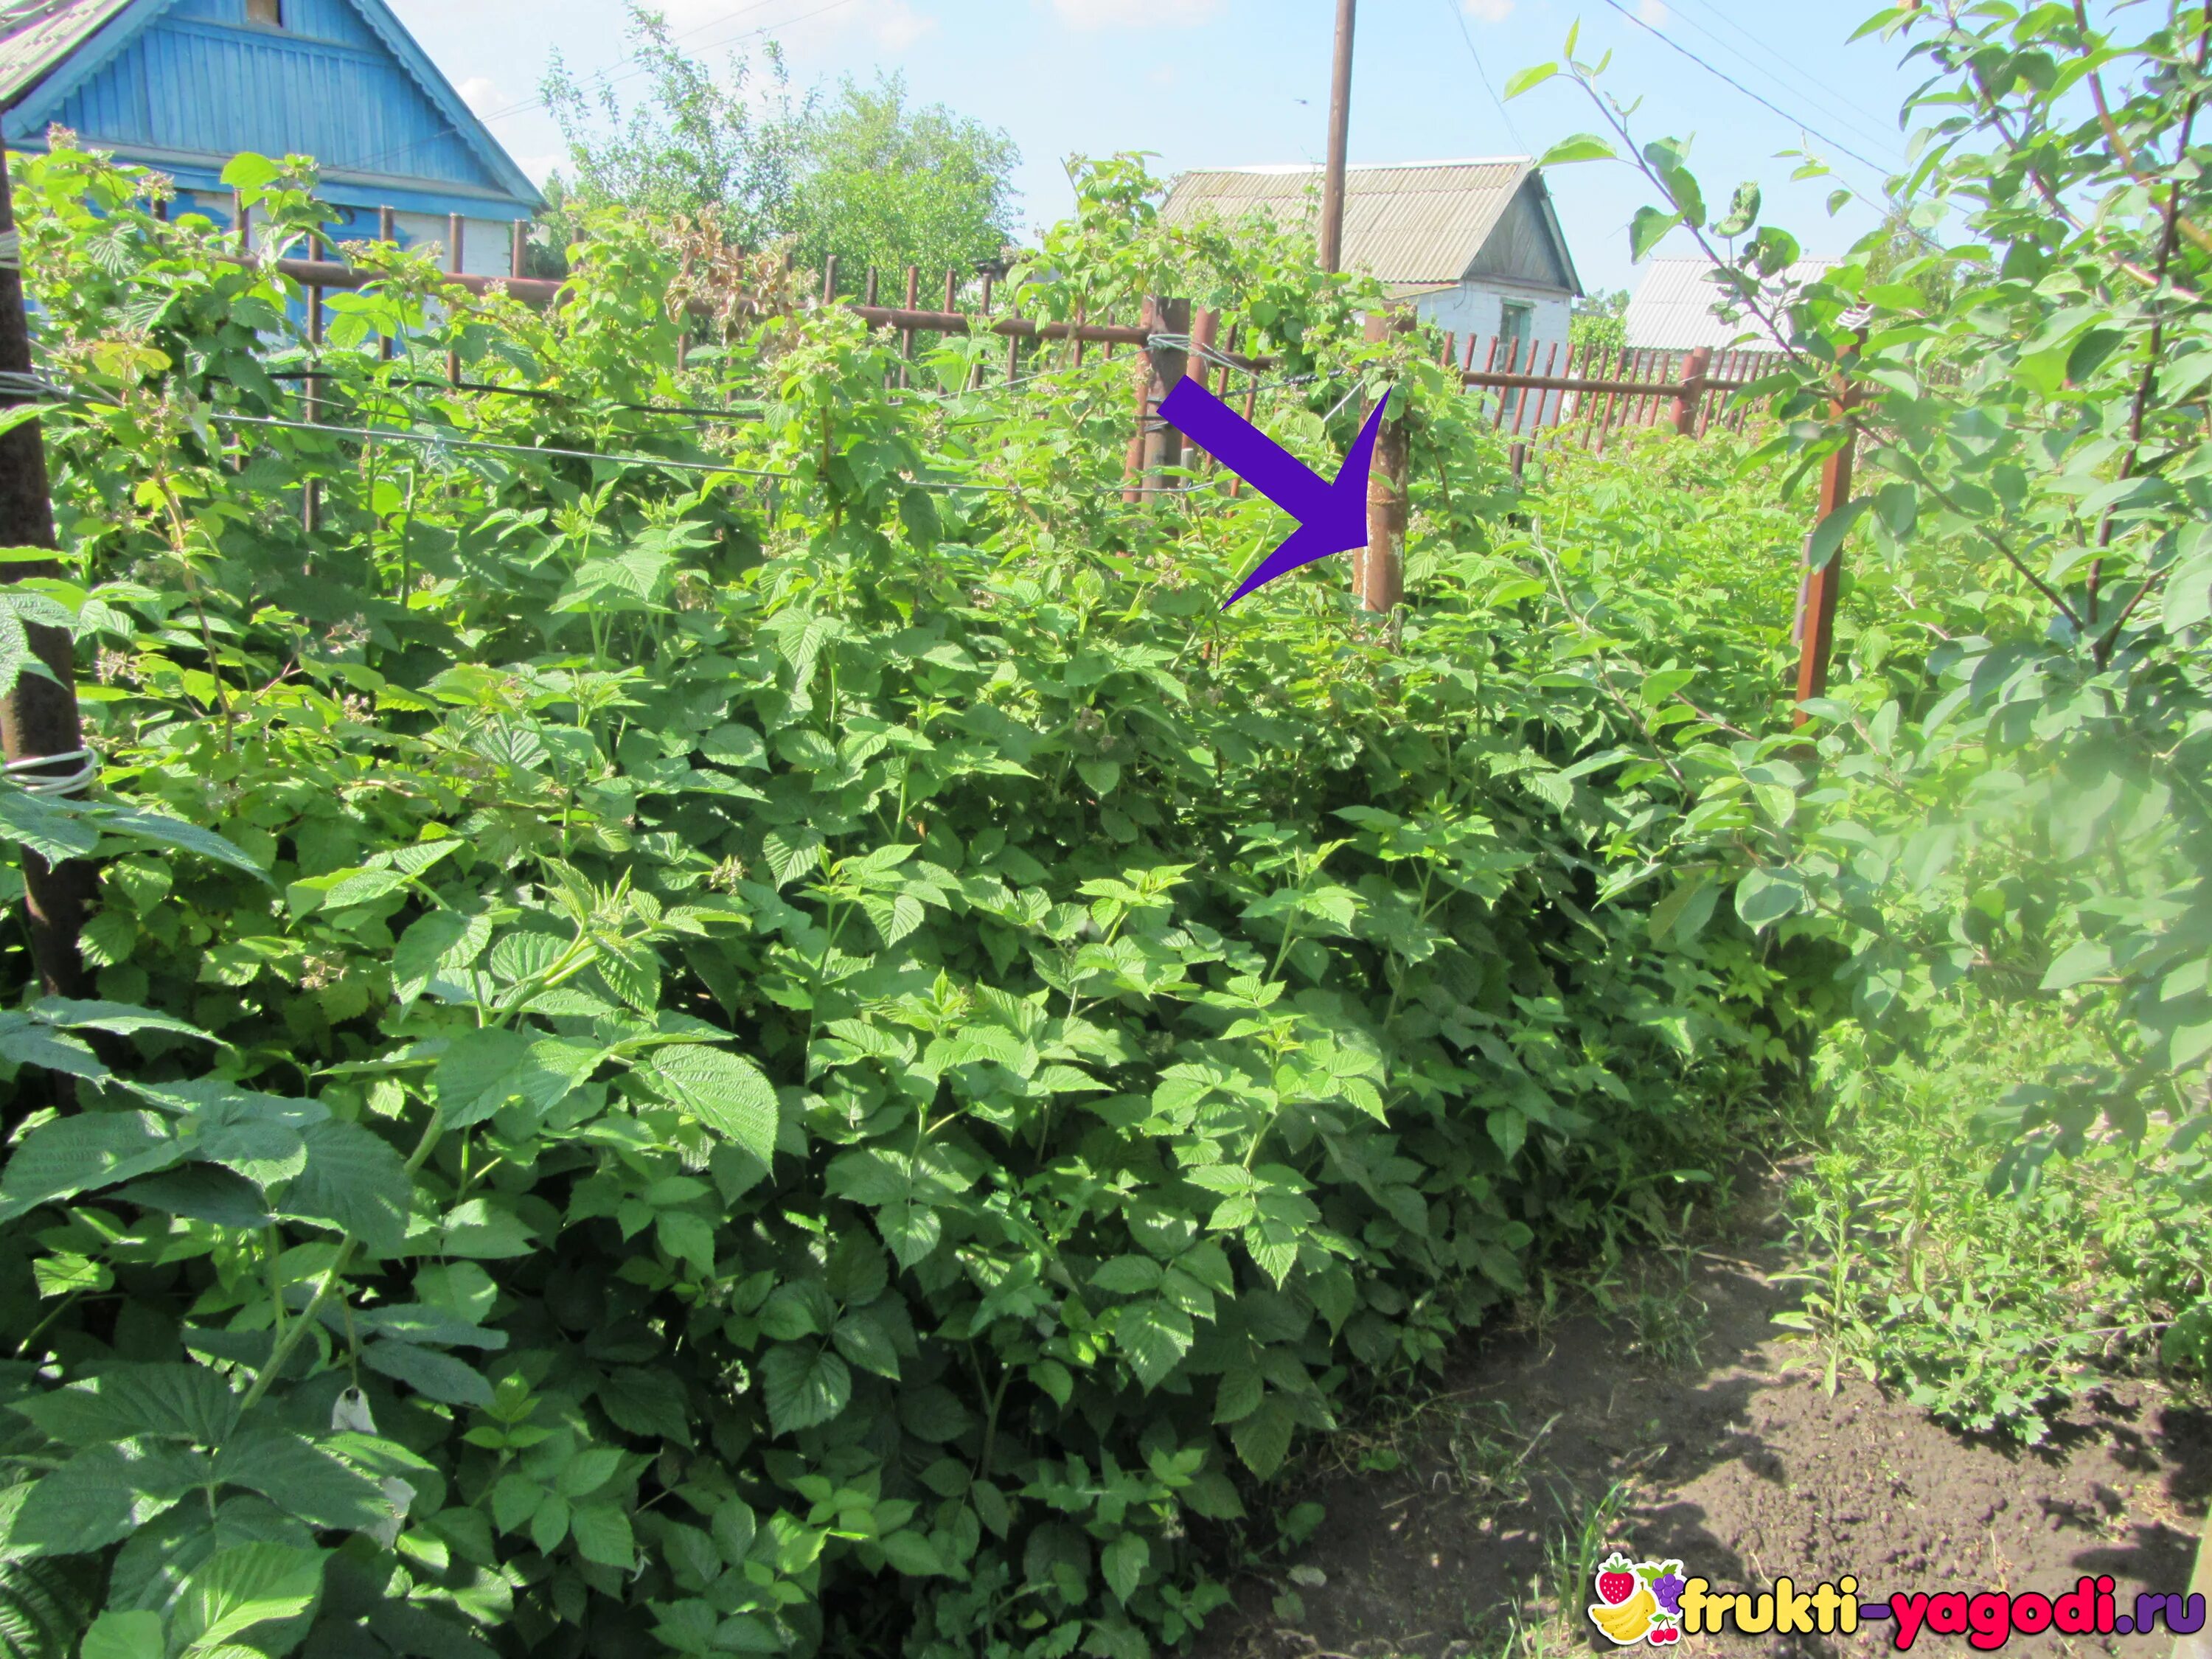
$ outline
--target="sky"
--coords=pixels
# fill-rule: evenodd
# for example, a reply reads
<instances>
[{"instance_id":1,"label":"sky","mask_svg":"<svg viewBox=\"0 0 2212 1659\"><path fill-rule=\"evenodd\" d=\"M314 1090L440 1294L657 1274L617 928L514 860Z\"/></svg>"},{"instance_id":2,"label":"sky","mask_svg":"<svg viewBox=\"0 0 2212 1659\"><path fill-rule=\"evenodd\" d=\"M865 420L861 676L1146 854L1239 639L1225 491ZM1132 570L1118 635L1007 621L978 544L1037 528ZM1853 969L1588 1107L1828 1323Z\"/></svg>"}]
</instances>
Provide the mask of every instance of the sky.
<instances>
[{"instance_id":1,"label":"sky","mask_svg":"<svg viewBox=\"0 0 2212 1659\"><path fill-rule=\"evenodd\" d=\"M1578 58L1612 57L1602 83L1627 105L1638 139L1686 138L1709 201L1724 202L1740 180L1763 185L1769 220L1790 228L1808 254L1840 252L1879 219L1881 183L1905 154L1896 111L1917 76L1880 40L1844 44L1875 0L1365 0L1356 30L1349 148L1353 165L1535 154L1600 122L1586 95L1563 76L1501 105L1505 83L1518 70L1559 58L1569 27L1579 25ZM1049 223L1072 204L1062 158L1139 149L1164 177L1189 167L1319 162L1325 150L1334 0L661 0L681 43L715 66L780 41L799 87L896 71L915 95L1006 131L1020 148L1021 223ZM391 0L394 9L526 172L541 179L562 160L561 134L536 100L553 52L586 84L603 73L625 98L637 95L621 0ZM1547 176L1586 290L1634 288L1626 226L1652 192L1626 165L1601 162L1559 167ZM1810 149L1836 176L1791 185L1798 161L1778 154ZM1826 198L1841 184L1861 196L1832 219ZM1680 231L1659 252L1694 252Z\"/></svg>"}]
</instances>

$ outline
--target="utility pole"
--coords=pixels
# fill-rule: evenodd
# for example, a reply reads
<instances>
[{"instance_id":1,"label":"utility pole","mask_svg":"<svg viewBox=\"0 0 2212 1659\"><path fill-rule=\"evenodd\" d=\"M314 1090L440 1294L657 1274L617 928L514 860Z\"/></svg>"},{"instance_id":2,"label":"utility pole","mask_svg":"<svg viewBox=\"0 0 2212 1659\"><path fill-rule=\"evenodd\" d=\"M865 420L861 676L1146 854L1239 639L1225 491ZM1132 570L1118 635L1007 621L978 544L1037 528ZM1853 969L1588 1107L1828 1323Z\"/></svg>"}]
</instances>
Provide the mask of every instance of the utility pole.
<instances>
[{"instance_id":1,"label":"utility pole","mask_svg":"<svg viewBox=\"0 0 2212 1659\"><path fill-rule=\"evenodd\" d=\"M1332 274L1340 270L1348 139L1348 125L1356 0L1338 0L1333 71L1328 157L1322 206L1319 247L1320 265Z\"/></svg>"}]
</instances>

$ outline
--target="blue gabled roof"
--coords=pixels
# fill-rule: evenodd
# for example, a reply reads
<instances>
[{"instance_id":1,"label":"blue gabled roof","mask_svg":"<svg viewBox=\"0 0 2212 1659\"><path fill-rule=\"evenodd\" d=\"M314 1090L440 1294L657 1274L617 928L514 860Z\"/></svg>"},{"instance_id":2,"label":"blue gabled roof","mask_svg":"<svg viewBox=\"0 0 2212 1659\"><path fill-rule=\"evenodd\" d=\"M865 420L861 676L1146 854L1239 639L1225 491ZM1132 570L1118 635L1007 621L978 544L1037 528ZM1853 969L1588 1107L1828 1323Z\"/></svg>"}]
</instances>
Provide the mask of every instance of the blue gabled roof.
<instances>
[{"instance_id":1,"label":"blue gabled roof","mask_svg":"<svg viewBox=\"0 0 2212 1659\"><path fill-rule=\"evenodd\" d=\"M538 192L381 0L286 0L282 29L247 21L245 0L18 0L0 6L0 131L12 147L41 148L47 125L58 122L125 159L161 167L187 185L208 187L230 156L242 150L312 155L321 164L325 195L334 201L422 208L434 205L499 217L526 217L544 204Z\"/></svg>"}]
</instances>

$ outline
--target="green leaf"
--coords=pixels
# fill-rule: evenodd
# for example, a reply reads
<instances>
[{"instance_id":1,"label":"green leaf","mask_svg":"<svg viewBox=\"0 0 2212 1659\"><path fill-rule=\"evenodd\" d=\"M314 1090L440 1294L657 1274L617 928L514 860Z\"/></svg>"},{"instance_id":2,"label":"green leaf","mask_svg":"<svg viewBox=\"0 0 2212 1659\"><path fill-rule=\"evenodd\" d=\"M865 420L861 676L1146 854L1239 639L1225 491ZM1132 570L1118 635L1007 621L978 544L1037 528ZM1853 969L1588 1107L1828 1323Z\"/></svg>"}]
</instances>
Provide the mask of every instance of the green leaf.
<instances>
[{"instance_id":1,"label":"green leaf","mask_svg":"<svg viewBox=\"0 0 2212 1659\"><path fill-rule=\"evenodd\" d=\"M1873 505L1873 497L1861 496L1823 517L1811 533L1807 544L1806 564L1811 569L1825 568L1841 549L1850 530Z\"/></svg>"},{"instance_id":2,"label":"green leaf","mask_svg":"<svg viewBox=\"0 0 2212 1659\"><path fill-rule=\"evenodd\" d=\"M281 177L282 169L276 161L258 153L243 152L235 155L224 167L219 176L222 183L234 189L252 191L264 188Z\"/></svg>"},{"instance_id":3,"label":"green leaf","mask_svg":"<svg viewBox=\"0 0 2212 1659\"><path fill-rule=\"evenodd\" d=\"M1271 1396L1260 1408L1231 1427L1231 1438L1239 1457L1255 1475L1266 1480L1279 1470L1288 1454L1296 1425L1295 1416L1285 1401Z\"/></svg>"},{"instance_id":4,"label":"green leaf","mask_svg":"<svg viewBox=\"0 0 2212 1659\"><path fill-rule=\"evenodd\" d=\"M98 846L99 831L88 817L60 802L33 794L12 783L0 783L0 839L15 842L53 864L90 854Z\"/></svg>"},{"instance_id":5,"label":"green leaf","mask_svg":"<svg viewBox=\"0 0 2212 1659\"><path fill-rule=\"evenodd\" d=\"M1136 1593L1150 1560L1149 1543L1141 1533L1131 1529L1120 1534L1102 1553L1101 1568L1108 1587L1117 1601L1127 1605Z\"/></svg>"},{"instance_id":6,"label":"green leaf","mask_svg":"<svg viewBox=\"0 0 2212 1659\"><path fill-rule=\"evenodd\" d=\"M162 1119L147 1111L96 1111L51 1121L29 1132L0 1176L0 1220L17 1215L38 1204L64 1198L168 1167L183 1158L185 1145L169 1134Z\"/></svg>"},{"instance_id":7,"label":"green leaf","mask_svg":"<svg viewBox=\"0 0 2212 1659\"><path fill-rule=\"evenodd\" d=\"M143 1437L86 1449L34 1483L16 1513L9 1537L11 1549L29 1555L83 1553L118 1541L166 1510L208 1474L204 1464L196 1455Z\"/></svg>"},{"instance_id":8,"label":"green leaf","mask_svg":"<svg viewBox=\"0 0 2212 1659\"><path fill-rule=\"evenodd\" d=\"M779 1127L778 1103L774 1088L750 1060L722 1049L701 1046L688 1046L657 1051L641 1068L680 1108L765 1164L772 1163Z\"/></svg>"},{"instance_id":9,"label":"green leaf","mask_svg":"<svg viewBox=\"0 0 2212 1659\"><path fill-rule=\"evenodd\" d=\"M1738 185L1732 197L1729 212L1711 227L1715 234L1729 240L1744 235L1756 223L1761 210L1762 198L1760 188L1756 182L1747 181Z\"/></svg>"},{"instance_id":10,"label":"green leaf","mask_svg":"<svg viewBox=\"0 0 2212 1659\"><path fill-rule=\"evenodd\" d=\"M824 1343L777 1344L763 1357L759 1365L772 1431L780 1436L827 1422L842 1412L851 1397L851 1376L846 1364Z\"/></svg>"},{"instance_id":11,"label":"green leaf","mask_svg":"<svg viewBox=\"0 0 2212 1659\"><path fill-rule=\"evenodd\" d=\"M171 1639L181 1656L212 1655L232 1638L264 1624L291 1620L308 1612L319 1601L322 1584L322 1553L276 1543L254 1542L217 1552L191 1574L171 1617Z\"/></svg>"},{"instance_id":12,"label":"green leaf","mask_svg":"<svg viewBox=\"0 0 2212 1659\"><path fill-rule=\"evenodd\" d=\"M101 1000L80 1000L49 996L34 1002L25 1011L33 1018L49 1024L71 1029L93 1029L125 1036L146 1030L167 1032L216 1043L221 1040L185 1020L127 1004Z\"/></svg>"},{"instance_id":13,"label":"green leaf","mask_svg":"<svg viewBox=\"0 0 2212 1659\"><path fill-rule=\"evenodd\" d=\"M2089 980L2110 974L2113 969L2110 946L2097 940L2077 940L2051 963L2039 987L2045 991L2066 990Z\"/></svg>"},{"instance_id":14,"label":"green leaf","mask_svg":"<svg viewBox=\"0 0 2212 1659\"><path fill-rule=\"evenodd\" d=\"M104 832L127 836L199 855L240 870L266 881L266 872L241 849L220 835L191 823L149 811L103 809L99 825Z\"/></svg>"},{"instance_id":15,"label":"green leaf","mask_svg":"<svg viewBox=\"0 0 2212 1659\"><path fill-rule=\"evenodd\" d=\"M1170 1303L1157 1302L1147 1304L1134 1304L1124 1309L1115 1329L1116 1343L1139 1379L1148 1391L1164 1381L1189 1351L1195 1338L1188 1315Z\"/></svg>"},{"instance_id":16,"label":"green leaf","mask_svg":"<svg viewBox=\"0 0 2212 1659\"><path fill-rule=\"evenodd\" d=\"M884 1536L878 1541L886 1559L896 1571L908 1577L943 1576L946 1570L929 1537L917 1531L904 1529Z\"/></svg>"},{"instance_id":17,"label":"green leaf","mask_svg":"<svg viewBox=\"0 0 2212 1659\"><path fill-rule=\"evenodd\" d=\"M617 1426L630 1433L666 1439L688 1448L694 1443L690 1425L691 1409L682 1380L666 1371L637 1367L620 1367L609 1370L597 1394L599 1403Z\"/></svg>"},{"instance_id":18,"label":"green leaf","mask_svg":"<svg viewBox=\"0 0 2212 1659\"><path fill-rule=\"evenodd\" d=\"M1647 205L1638 209L1631 225L1631 251L1632 262L1639 263L1650 255L1666 234L1683 222L1680 213L1668 214Z\"/></svg>"},{"instance_id":19,"label":"green leaf","mask_svg":"<svg viewBox=\"0 0 2212 1659\"><path fill-rule=\"evenodd\" d=\"M447 1215L441 1232L440 1249L446 1255L474 1260L505 1260L529 1255L538 1247L535 1234L506 1200L480 1197L464 1201Z\"/></svg>"},{"instance_id":20,"label":"green leaf","mask_svg":"<svg viewBox=\"0 0 2212 1659\"><path fill-rule=\"evenodd\" d=\"M1508 78L1504 85L1503 95L1504 100L1510 100L1555 76L1560 71L1558 63L1544 63L1522 69Z\"/></svg>"},{"instance_id":21,"label":"green leaf","mask_svg":"<svg viewBox=\"0 0 2212 1659\"><path fill-rule=\"evenodd\" d=\"M570 1534L580 1553L587 1560L629 1573L636 1565L636 1549L629 1517L622 1510L609 1504L577 1506L570 1519Z\"/></svg>"},{"instance_id":22,"label":"green leaf","mask_svg":"<svg viewBox=\"0 0 2212 1659\"><path fill-rule=\"evenodd\" d=\"M1553 143L1540 157L1537 165L1543 167L1586 161L1619 159L1618 153L1610 143L1597 135L1580 133Z\"/></svg>"},{"instance_id":23,"label":"green leaf","mask_svg":"<svg viewBox=\"0 0 2212 1659\"><path fill-rule=\"evenodd\" d=\"M356 1124L332 1120L310 1125L301 1132L307 1152L305 1169L288 1183L278 1202L283 1214L329 1225L357 1237L370 1251L385 1255L398 1251L404 1239L414 1190L400 1156L374 1133Z\"/></svg>"},{"instance_id":24,"label":"green leaf","mask_svg":"<svg viewBox=\"0 0 2212 1659\"><path fill-rule=\"evenodd\" d=\"M110 1612L101 1613L85 1635L80 1650L80 1659L166 1659L164 1626L160 1613L146 1611Z\"/></svg>"},{"instance_id":25,"label":"green leaf","mask_svg":"<svg viewBox=\"0 0 2212 1659\"><path fill-rule=\"evenodd\" d=\"M477 1370L453 1356L410 1343L387 1338L370 1343L362 1352L362 1361L373 1370L404 1382L425 1396L447 1403L483 1407L492 1404L491 1387Z\"/></svg>"},{"instance_id":26,"label":"green leaf","mask_svg":"<svg viewBox=\"0 0 2212 1659\"><path fill-rule=\"evenodd\" d=\"M397 1512L378 1483L297 1433L278 1429L256 1429L221 1447L215 1458L215 1472L222 1481L260 1493L283 1511L319 1527L366 1532L392 1522Z\"/></svg>"},{"instance_id":27,"label":"green leaf","mask_svg":"<svg viewBox=\"0 0 2212 1659\"><path fill-rule=\"evenodd\" d=\"M1792 870L1753 868L1738 882L1735 898L1738 915L1756 932L1797 912L1809 902L1802 878Z\"/></svg>"},{"instance_id":28,"label":"green leaf","mask_svg":"<svg viewBox=\"0 0 2212 1659\"><path fill-rule=\"evenodd\" d=\"M95 1376L11 1403L11 1409L29 1419L51 1438L75 1447L87 1447L143 1436L210 1446L225 1439L237 1419L238 1401L223 1376L204 1367L180 1364L110 1365Z\"/></svg>"},{"instance_id":29,"label":"green leaf","mask_svg":"<svg viewBox=\"0 0 2212 1659\"><path fill-rule=\"evenodd\" d=\"M470 968L489 940L491 923L485 915L465 915L453 910L437 910L422 916L409 927L392 952L392 969L395 997L403 1011L437 982L449 982Z\"/></svg>"}]
</instances>

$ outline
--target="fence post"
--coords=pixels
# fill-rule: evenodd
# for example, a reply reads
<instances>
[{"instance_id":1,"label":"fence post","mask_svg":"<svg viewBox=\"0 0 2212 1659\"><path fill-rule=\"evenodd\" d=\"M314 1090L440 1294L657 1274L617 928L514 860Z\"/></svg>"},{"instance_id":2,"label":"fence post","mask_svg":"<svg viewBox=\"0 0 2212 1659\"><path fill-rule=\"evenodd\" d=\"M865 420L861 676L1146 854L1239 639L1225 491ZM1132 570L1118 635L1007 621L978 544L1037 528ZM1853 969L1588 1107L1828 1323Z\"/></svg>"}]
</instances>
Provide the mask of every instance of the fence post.
<instances>
[{"instance_id":1,"label":"fence post","mask_svg":"<svg viewBox=\"0 0 2212 1659\"><path fill-rule=\"evenodd\" d=\"M1218 331L1219 314L1215 310L1199 308L1194 312L1189 330L1191 346L1185 373L1195 380L1201 389L1209 389L1210 368L1207 354L1214 346ZM1224 369L1221 384L1226 388L1226 373Z\"/></svg>"},{"instance_id":2,"label":"fence post","mask_svg":"<svg viewBox=\"0 0 2212 1659\"><path fill-rule=\"evenodd\" d=\"M1797 611L1797 634L1800 653L1796 696L1800 703L1826 694L1843 558L1840 544L1823 566L1810 568L1811 532L1806 540L1808 563L1802 580ZM1850 502L1856 441L1856 434L1823 463L1815 529ZM1847 393L1838 398L1832 408L1839 417L1850 404ZM1804 726L1809 718L1801 707L1795 712L1793 726Z\"/></svg>"},{"instance_id":3,"label":"fence post","mask_svg":"<svg viewBox=\"0 0 2212 1659\"><path fill-rule=\"evenodd\" d=\"M511 233L510 258L510 276L520 280L526 276L528 225L526 221L518 220L514 222Z\"/></svg>"},{"instance_id":4,"label":"fence post","mask_svg":"<svg viewBox=\"0 0 2212 1659\"><path fill-rule=\"evenodd\" d=\"M0 705L0 744L14 779L52 787L57 781L70 781L62 795L82 796L97 771L92 757L86 754L74 687L74 649L69 633L49 626L28 623L26 630L31 651L53 678L25 672ZM72 999L88 994L88 980L79 946L82 925L95 891L95 867L88 859L67 860L55 866L27 848L22 855L32 953L43 992ZM33 419L0 433L0 544L51 549L57 545L40 425ZM0 265L0 409L36 401L19 261ZM62 575L58 563L40 562L0 564L0 585ZM15 223L4 152L0 150L0 234L13 236ZM25 1097L5 1109L4 1125L11 1129L33 1103Z\"/></svg>"},{"instance_id":5,"label":"fence post","mask_svg":"<svg viewBox=\"0 0 2212 1659\"><path fill-rule=\"evenodd\" d=\"M458 276L464 269L464 251L465 222L461 214L450 214L448 222L448 270ZM461 378L461 356L456 349L448 352L447 368L449 384L459 386Z\"/></svg>"},{"instance_id":6,"label":"fence post","mask_svg":"<svg viewBox=\"0 0 2212 1659\"><path fill-rule=\"evenodd\" d=\"M1401 420L1386 418L1378 431L1367 484L1368 541L1354 561L1354 592L1363 611L1393 617L1402 602L1404 543L1407 521L1408 436ZM1392 334L1410 331L1415 322L1409 311L1368 316L1364 336L1369 343L1381 343Z\"/></svg>"},{"instance_id":7,"label":"fence post","mask_svg":"<svg viewBox=\"0 0 2212 1659\"><path fill-rule=\"evenodd\" d=\"M1694 437L1712 357L1712 348L1700 345L1690 353L1684 365L1682 381L1673 404L1673 421L1677 434Z\"/></svg>"},{"instance_id":8,"label":"fence post","mask_svg":"<svg viewBox=\"0 0 2212 1659\"><path fill-rule=\"evenodd\" d=\"M1184 345L1154 344L1149 337L1143 354L1148 373L1138 406L1139 476L1125 491L1124 501L1134 503L1160 488L1163 471L1179 463L1182 453L1182 435L1155 412L1185 374L1189 354ZM1191 324L1191 304L1189 300L1146 296L1141 315L1141 325L1149 337L1188 337Z\"/></svg>"}]
</instances>

